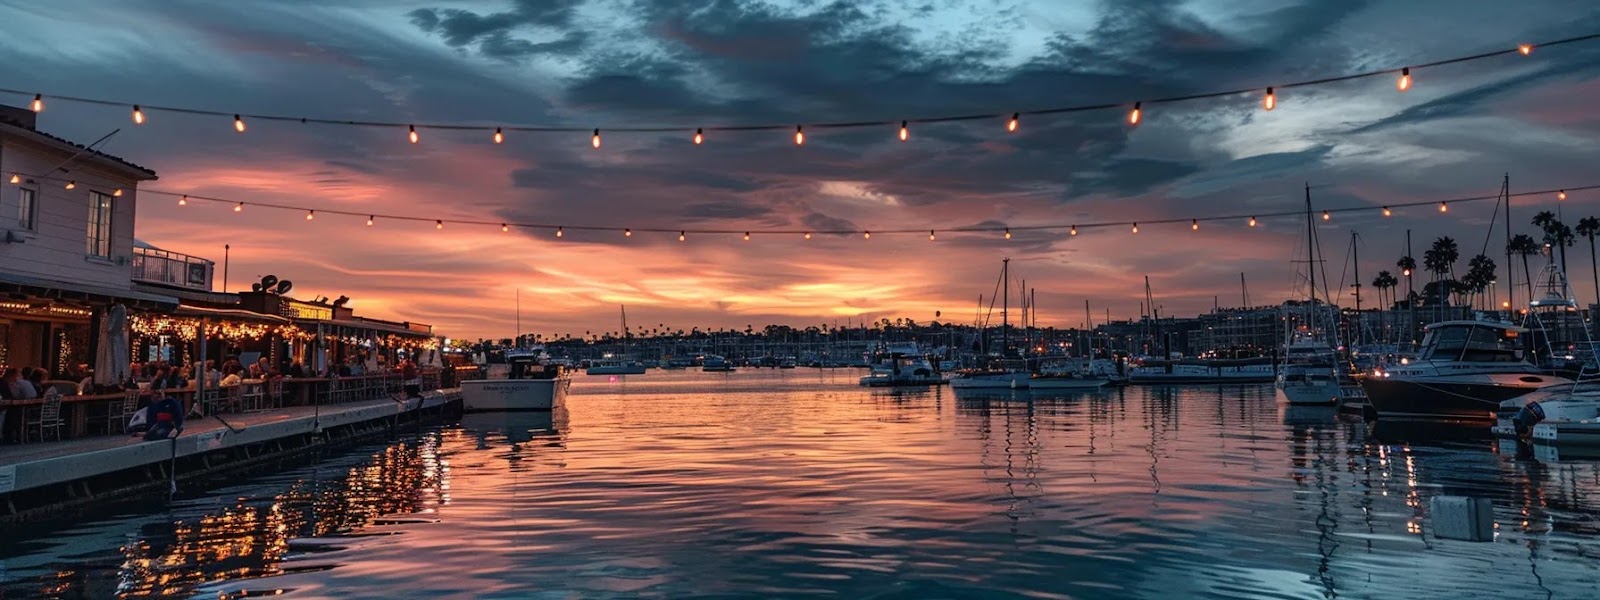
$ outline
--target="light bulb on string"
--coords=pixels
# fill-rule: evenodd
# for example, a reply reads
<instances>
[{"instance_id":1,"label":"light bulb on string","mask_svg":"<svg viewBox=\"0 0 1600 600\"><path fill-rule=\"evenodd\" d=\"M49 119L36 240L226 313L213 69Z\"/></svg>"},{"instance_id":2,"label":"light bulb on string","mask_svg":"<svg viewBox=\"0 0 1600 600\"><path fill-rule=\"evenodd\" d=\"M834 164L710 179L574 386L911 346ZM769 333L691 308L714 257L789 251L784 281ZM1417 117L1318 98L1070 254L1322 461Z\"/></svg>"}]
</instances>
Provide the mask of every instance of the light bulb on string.
<instances>
[{"instance_id":1,"label":"light bulb on string","mask_svg":"<svg viewBox=\"0 0 1600 600\"><path fill-rule=\"evenodd\" d=\"M414 125L410 125L408 128L408 138L411 144L415 144L419 142L419 137L418 133L415 129Z\"/></svg>"},{"instance_id":2,"label":"light bulb on string","mask_svg":"<svg viewBox=\"0 0 1600 600\"><path fill-rule=\"evenodd\" d=\"M1250 227L1256 227L1257 225L1257 221L1256 217L1252 216L1250 218L1248 223Z\"/></svg>"},{"instance_id":3,"label":"light bulb on string","mask_svg":"<svg viewBox=\"0 0 1600 600\"><path fill-rule=\"evenodd\" d=\"M898 134L899 140L903 142L908 141L909 134L907 121L902 121L900 129Z\"/></svg>"},{"instance_id":4,"label":"light bulb on string","mask_svg":"<svg viewBox=\"0 0 1600 600\"><path fill-rule=\"evenodd\" d=\"M237 212L242 212L244 206L244 202L239 202L234 208L234 212L239 213Z\"/></svg>"},{"instance_id":5,"label":"light bulb on string","mask_svg":"<svg viewBox=\"0 0 1600 600\"><path fill-rule=\"evenodd\" d=\"M804 141L804 136L803 132L802 127L797 125L794 136L794 140L796 145L803 145Z\"/></svg>"},{"instance_id":6,"label":"light bulb on string","mask_svg":"<svg viewBox=\"0 0 1600 600\"><path fill-rule=\"evenodd\" d=\"M750 234L748 231L744 233L743 238L744 241L749 241L750 239Z\"/></svg>"},{"instance_id":7,"label":"light bulb on string","mask_svg":"<svg viewBox=\"0 0 1600 600\"><path fill-rule=\"evenodd\" d=\"M1137 125L1140 123L1142 115L1142 102L1136 102L1128 117L1128 121L1129 125Z\"/></svg>"},{"instance_id":8,"label":"light bulb on string","mask_svg":"<svg viewBox=\"0 0 1600 600\"><path fill-rule=\"evenodd\" d=\"M1070 236L1074 236L1078 235L1078 231L1075 225L1072 225L1069 230L1069 234Z\"/></svg>"},{"instance_id":9,"label":"light bulb on string","mask_svg":"<svg viewBox=\"0 0 1600 600\"><path fill-rule=\"evenodd\" d=\"M508 224L502 222L501 227L502 232L509 232L509 228Z\"/></svg>"},{"instance_id":10,"label":"light bulb on string","mask_svg":"<svg viewBox=\"0 0 1600 600\"><path fill-rule=\"evenodd\" d=\"M1447 202L1441 202L1439 208L1439 212L1443 213L1448 211L1448 207Z\"/></svg>"},{"instance_id":11,"label":"light bulb on string","mask_svg":"<svg viewBox=\"0 0 1600 600\"><path fill-rule=\"evenodd\" d=\"M1135 234L1139 233L1139 228L1136 222L1131 225L1133 226L1132 227L1131 232Z\"/></svg>"},{"instance_id":12,"label":"light bulb on string","mask_svg":"<svg viewBox=\"0 0 1600 600\"><path fill-rule=\"evenodd\" d=\"M134 124L141 125L145 123L145 117L139 105L134 105L132 109L131 117Z\"/></svg>"},{"instance_id":13,"label":"light bulb on string","mask_svg":"<svg viewBox=\"0 0 1600 600\"><path fill-rule=\"evenodd\" d=\"M934 241L936 239L934 230L930 230L929 239L930 241Z\"/></svg>"},{"instance_id":14,"label":"light bulb on string","mask_svg":"<svg viewBox=\"0 0 1600 600\"><path fill-rule=\"evenodd\" d=\"M697 128L692 140L695 145L700 145L704 142L703 129L701 128Z\"/></svg>"},{"instance_id":15,"label":"light bulb on string","mask_svg":"<svg viewBox=\"0 0 1600 600\"><path fill-rule=\"evenodd\" d=\"M1518 48L1519 53L1525 56L1530 55L1533 50L1533 45L1525 43L1519 45Z\"/></svg>"},{"instance_id":16,"label":"light bulb on string","mask_svg":"<svg viewBox=\"0 0 1600 600\"><path fill-rule=\"evenodd\" d=\"M1273 110L1276 106L1276 99L1273 87L1268 87L1263 98L1263 106L1264 110L1269 111Z\"/></svg>"},{"instance_id":17,"label":"light bulb on string","mask_svg":"<svg viewBox=\"0 0 1600 600\"><path fill-rule=\"evenodd\" d=\"M305 219L309 221L314 220L314 210L308 210L308 212L305 218Z\"/></svg>"},{"instance_id":18,"label":"light bulb on string","mask_svg":"<svg viewBox=\"0 0 1600 600\"><path fill-rule=\"evenodd\" d=\"M1322 220L1327 221L1331 220L1331 216L1329 212L1330 211L1325 210L1322 214Z\"/></svg>"},{"instance_id":19,"label":"light bulb on string","mask_svg":"<svg viewBox=\"0 0 1600 600\"><path fill-rule=\"evenodd\" d=\"M1566 200L1567 196L1566 192L1563 190L1559 190L1557 195L1558 201L1562 201Z\"/></svg>"},{"instance_id":20,"label":"light bulb on string","mask_svg":"<svg viewBox=\"0 0 1600 600\"><path fill-rule=\"evenodd\" d=\"M41 112L44 108L44 104L42 98L42 94L36 94L30 106L31 110L36 113Z\"/></svg>"},{"instance_id":21,"label":"light bulb on string","mask_svg":"<svg viewBox=\"0 0 1600 600\"><path fill-rule=\"evenodd\" d=\"M564 233L563 228L559 226L558 227L555 234L557 238L563 237Z\"/></svg>"},{"instance_id":22,"label":"light bulb on string","mask_svg":"<svg viewBox=\"0 0 1600 600\"><path fill-rule=\"evenodd\" d=\"M1010 227L1007 227L1004 232L1004 237L1008 240L1012 238L1012 234L1009 228Z\"/></svg>"},{"instance_id":23,"label":"light bulb on string","mask_svg":"<svg viewBox=\"0 0 1600 600\"><path fill-rule=\"evenodd\" d=\"M809 231L804 234L804 239L808 240L812 239L812 235Z\"/></svg>"},{"instance_id":24,"label":"light bulb on string","mask_svg":"<svg viewBox=\"0 0 1600 600\"><path fill-rule=\"evenodd\" d=\"M1392 216L1392 212L1390 208L1386 206L1382 207L1383 216L1388 217Z\"/></svg>"},{"instance_id":25,"label":"light bulb on string","mask_svg":"<svg viewBox=\"0 0 1600 600\"><path fill-rule=\"evenodd\" d=\"M14 173L10 179L10 183L15 184L21 184L21 178L20 174Z\"/></svg>"},{"instance_id":26,"label":"light bulb on string","mask_svg":"<svg viewBox=\"0 0 1600 600\"><path fill-rule=\"evenodd\" d=\"M1193 219L1191 225L1191 229L1195 231L1199 230L1198 229L1198 221L1197 219Z\"/></svg>"},{"instance_id":27,"label":"light bulb on string","mask_svg":"<svg viewBox=\"0 0 1600 600\"><path fill-rule=\"evenodd\" d=\"M1007 124L1007 132L1016 132L1019 126L1019 121L1020 113L1013 113L1013 114Z\"/></svg>"},{"instance_id":28,"label":"light bulb on string","mask_svg":"<svg viewBox=\"0 0 1600 600\"><path fill-rule=\"evenodd\" d=\"M680 235L678 237L678 241L683 242L686 240L686 232L684 231L680 231Z\"/></svg>"},{"instance_id":29,"label":"light bulb on string","mask_svg":"<svg viewBox=\"0 0 1600 600\"><path fill-rule=\"evenodd\" d=\"M864 231L864 239L870 239L871 234L870 231Z\"/></svg>"},{"instance_id":30,"label":"light bulb on string","mask_svg":"<svg viewBox=\"0 0 1600 600\"><path fill-rule=\"evenodd\" d=\"M442 230L444 227L442 220L436 220L436 230Z\"/></svg>"},{"instance_id":31,"label":"light bulb on string","mask_svg":"<svg viewBox=\"0 0 1600 600\"><path fill-rule=\"evenodd\" d=\"M247 128L245 123L239 114L234 114L234 129L239 133L244 133Z\"/></svg>"},{"instance_id":32,"label":"light bulb on string","mask_svg":"<svg viewBox=\"0 0 1600 600\"><path fill-rule=\"evenodd\" d=\"M374 217L373 215L369 215L368 219L366 221L366 225L370 227L374 224Z\"/></svg>"},{"instance_id":33,"label":"light bulb on string","mask_svg":"<svg viewBox=\"0 0 1600 600\"><path fill-rule=\"evenodd\" d=\"M627 228L629 229L625 229L625 237L631 237L632 233L631 228Z\"/></svg>"},{"instance_id":34,"label":"light bulb on string","mask_svg":"<svg viewBox=\"0 0 1600 600\"><path fill-rule=\"evenodd\" d=\"M502 128L497 127L493 135L493 142L496 144L503 144L504 138Z\"/></svg>"},{"instance_id":35,"label":"light bulb on string","mask_svg":"<svg viewBox=\"0 0 1600 600\"><path fill-rule=\"evenodd\" d=\"M600 130L598 128L594 129L591 141L592 148L599 149L602 143L601 140Z\"/></svg>"},{"instance_id":36,"label":"light bulb on string","mask_svg":"<svg viewBox=\"0 0 1600 600\"><path fill-rule=\"evenodd\" d=\"M179 207L180 206L186 206L187 204L187 195L183 195L178 202Z\"/></svg>"},{"instance_id":37,"label":"light bulb on string","mask_svg":"<svg viewBox=\"0 0 1600 600\"><path fill-rule=\"evenodd\" d=\"M75 179L65 184L64 189L71 190L76 187Z\"/></svg>"},{"instance_id":38,"label":"light bulb on string","mask_svg":"<svg viewBox=\"0 0 1600 600\"><path fill-rule=\"evenodd\" d=\"M1407 91L1411 87L1412 81L1409 69L1408 67L1402 69L1401 75L1397 82L1397 87L1398 91L1403 92Z\"/></svg>"}]
</instances>

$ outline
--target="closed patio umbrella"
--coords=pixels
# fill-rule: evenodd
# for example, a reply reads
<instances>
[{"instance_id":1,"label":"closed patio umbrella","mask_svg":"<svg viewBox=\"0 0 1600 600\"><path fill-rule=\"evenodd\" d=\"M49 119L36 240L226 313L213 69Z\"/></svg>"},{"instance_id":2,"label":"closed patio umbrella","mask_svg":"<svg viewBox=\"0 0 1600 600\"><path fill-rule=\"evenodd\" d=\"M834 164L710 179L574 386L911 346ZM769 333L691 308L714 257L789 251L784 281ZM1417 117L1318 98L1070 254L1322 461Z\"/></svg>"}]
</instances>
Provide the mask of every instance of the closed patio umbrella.
<instances>
[{"instance_id":1,"label":"closed patio umbrella","mask_svg":"<svg viewBox=\"0 0 1600 600\"><path fill-rule=\"evenodd\" d=\"M122 383L128 377L129 357L128 325L126 308L118 303L108 308L102 320L102 326L99 332L98 349L95 359L94 382L98 385L112 386Z\"/></svg>"}]
</instances>

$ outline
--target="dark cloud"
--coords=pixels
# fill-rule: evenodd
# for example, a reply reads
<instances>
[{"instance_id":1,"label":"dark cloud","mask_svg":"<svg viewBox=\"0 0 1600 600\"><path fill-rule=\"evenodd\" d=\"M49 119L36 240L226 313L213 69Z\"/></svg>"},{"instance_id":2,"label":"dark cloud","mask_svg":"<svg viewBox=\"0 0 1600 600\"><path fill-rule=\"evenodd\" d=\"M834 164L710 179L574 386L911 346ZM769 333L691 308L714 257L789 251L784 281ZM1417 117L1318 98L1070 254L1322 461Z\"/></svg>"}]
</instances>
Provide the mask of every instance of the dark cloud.
<instances>
[{"instance_id":1,"label":"dark cloud","mask_svg":"<svg viewBox=\"0 0 1600 600\"><path fill-rule=\"evenodd\" d=\"M819 231L842 232L837 235L850 235L846 232L859 231L863 229L852 221L827 215L819 212L811 212L802 217L800 222L808 229Z\"/></svg>"},{"instance_id":2,"label":"dark cloud","mask_svg":"<svg viewBox=\"0 0 1600 600\"><path fill-rule=\"evenodd\" d=\"M588 37L581 31L569 31L551 41L535 42L513 36L514 33L532 30L545 33L571 26L574 14L583 0L517 0L508 11L482 14L470 10L447 8L421 8L408 13L412 24L427 33L439 35L447 45L457 48L475 47L485 56L500 59L516 59L539 54L571 54L581 49Z\"/></svg>"}]
</instances>

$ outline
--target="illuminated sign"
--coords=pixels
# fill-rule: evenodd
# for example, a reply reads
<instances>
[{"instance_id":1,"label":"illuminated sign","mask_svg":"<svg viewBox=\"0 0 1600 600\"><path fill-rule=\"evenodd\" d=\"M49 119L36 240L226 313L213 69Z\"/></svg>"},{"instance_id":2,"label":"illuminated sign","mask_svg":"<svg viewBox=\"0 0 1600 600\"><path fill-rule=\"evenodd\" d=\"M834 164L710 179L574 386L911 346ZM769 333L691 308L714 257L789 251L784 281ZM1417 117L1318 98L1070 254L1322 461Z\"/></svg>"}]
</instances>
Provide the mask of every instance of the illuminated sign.
<instances>
[{"instance_id":1,"label":"illuminated sign","mask_svg":"<svg viewBox=\"0 0 1600 600\"><path fill-rule=\"evenodd\" d=\"M284 306L285 316L300 319L332 320L333 315L332 307L297 301L285 301Z\"/></svg>"}]
</instances>

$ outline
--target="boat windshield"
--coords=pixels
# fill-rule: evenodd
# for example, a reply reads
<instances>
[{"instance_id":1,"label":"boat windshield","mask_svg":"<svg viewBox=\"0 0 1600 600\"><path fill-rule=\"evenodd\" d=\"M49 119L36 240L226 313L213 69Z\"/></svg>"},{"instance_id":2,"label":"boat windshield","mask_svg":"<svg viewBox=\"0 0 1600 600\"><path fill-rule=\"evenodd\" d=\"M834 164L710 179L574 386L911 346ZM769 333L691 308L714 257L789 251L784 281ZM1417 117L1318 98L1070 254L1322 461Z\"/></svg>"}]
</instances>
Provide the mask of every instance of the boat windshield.
<instances>
[{"instance_id":1,"label":"boat windshield","mask_svg":"<svg viewBox=\"0 0 1600 600\"><path fill-rule=\"evenodd\" d=\"M1440 327L1431 333L1423 352L1423 358L1431 360L1455 360L1469 362L1515 362L1523 360L1515 331L1500 328L1468 325Z\"/></svg>"}]
</instances>

